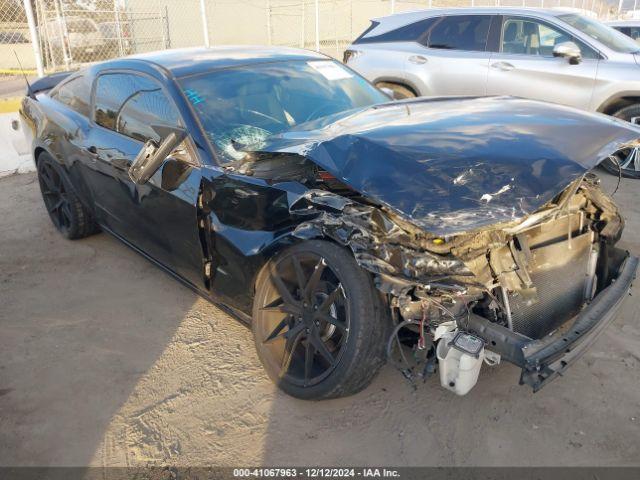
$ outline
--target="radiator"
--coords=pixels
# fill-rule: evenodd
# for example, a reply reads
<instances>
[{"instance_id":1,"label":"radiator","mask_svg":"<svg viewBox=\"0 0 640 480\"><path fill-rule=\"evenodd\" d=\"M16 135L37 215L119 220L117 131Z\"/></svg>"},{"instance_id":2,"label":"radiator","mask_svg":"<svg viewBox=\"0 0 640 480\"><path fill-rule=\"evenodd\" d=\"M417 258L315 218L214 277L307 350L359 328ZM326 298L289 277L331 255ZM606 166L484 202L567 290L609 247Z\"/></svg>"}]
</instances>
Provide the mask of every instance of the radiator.
<instances>
[{"instance_id":1,"label":"radiator","mask_svg":"<svg viewBox=\"0 0 640 480\"><path fill-rule=\"evenodd\" d=\"M532 256L529 266L529 273L535 290L529 294L510 293L508 297L511 309L512 322L514 331L535 339L542 337L555 329L577 314L585 303L588 286L591 282L589 268L592 249L593 233L586 233L577 237L537 248L531 249Z\"/></svg>"}]
</instances>

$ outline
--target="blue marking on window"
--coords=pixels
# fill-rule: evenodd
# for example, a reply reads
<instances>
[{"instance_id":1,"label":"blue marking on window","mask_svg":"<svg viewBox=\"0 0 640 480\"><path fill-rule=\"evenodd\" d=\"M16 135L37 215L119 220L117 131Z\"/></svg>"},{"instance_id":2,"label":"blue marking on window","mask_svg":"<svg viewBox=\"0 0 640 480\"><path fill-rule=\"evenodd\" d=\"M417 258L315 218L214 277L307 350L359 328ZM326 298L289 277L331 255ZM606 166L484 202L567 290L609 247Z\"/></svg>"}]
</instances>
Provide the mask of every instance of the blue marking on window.
<instances>
[{"instance_id":1,"label":"blue marking on window","mask_svg":"<svg viewBox=\"0 0 640 480\"><path fill-rule=\"evenodd\" d=\"M194 105L196 105L204 101L195 90L191 89L185 89L184 92L190 102Z\"/></svg>"}]
</instances>

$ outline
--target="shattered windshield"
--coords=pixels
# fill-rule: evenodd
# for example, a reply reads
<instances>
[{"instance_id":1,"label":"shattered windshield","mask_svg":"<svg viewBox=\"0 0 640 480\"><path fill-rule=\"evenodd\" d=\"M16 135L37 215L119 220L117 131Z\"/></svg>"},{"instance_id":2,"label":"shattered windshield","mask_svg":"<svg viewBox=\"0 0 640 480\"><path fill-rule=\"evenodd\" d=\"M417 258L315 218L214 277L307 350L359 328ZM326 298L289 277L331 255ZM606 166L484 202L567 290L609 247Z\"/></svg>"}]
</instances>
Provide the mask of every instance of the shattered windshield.
<instances>
[{"instance_id":1,"label":"shattered windshield","mask_svg":"<svg viewBox=\"0 0 640 480\"><path fill-rule=\"evenodd\" d=\"M332 115L389 101L389 98L362 78L337 62L330 60L290 61L247 66L214 71L180 80L181 87L194 108L221 161L226 162L242 159L245 149L257 149L268 136L287 131L300 124Z\"/></svg>"}]
</instances>

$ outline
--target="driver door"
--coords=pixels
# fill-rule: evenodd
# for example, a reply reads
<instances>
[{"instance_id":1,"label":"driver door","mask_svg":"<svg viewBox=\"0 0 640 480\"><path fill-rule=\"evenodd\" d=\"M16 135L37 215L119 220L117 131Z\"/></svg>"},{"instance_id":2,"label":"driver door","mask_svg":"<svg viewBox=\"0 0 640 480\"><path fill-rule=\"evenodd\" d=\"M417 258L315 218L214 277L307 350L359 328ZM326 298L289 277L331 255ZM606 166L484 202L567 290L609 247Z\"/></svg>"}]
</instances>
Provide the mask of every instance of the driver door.
<instances>
[{"instance_id":1,"label":"driver door","mask_svg":"<svg viewBox=\"0 0 640 480\"><path fill-rule=\"evenodd\" d=\"M487 95L509 95L567 105L582 109L588 109L594 88L599 58L598 53L568 33L553 25L531 17L504 16L502 26L499 52L492 54L489 64ZM567 41L573 41L580 47L582 54L582 62L573 66L564 58L553 56L553 46Z\"/></svg>"},{"instance_id":2,"label":"driver door","mask_svg":"<svg viewBox=\"0 0 640 480\"><path fill-rule=\"evenodd\" d=\"M85 168L100 223L153 259L198 287L204 287L202 246L199 237L196 205L200 185L201 173L194 149L190 147L189 139L185 140L177 152L171 155L149 181L143 185L137 185L129 179L128 170L147 139L160 143L165 136L183 124L177 109L160 83L150 77L131 73L116 72L101 74L95 82L94 119L96 124L87 138Z\"/></svg>"}]
</instances>

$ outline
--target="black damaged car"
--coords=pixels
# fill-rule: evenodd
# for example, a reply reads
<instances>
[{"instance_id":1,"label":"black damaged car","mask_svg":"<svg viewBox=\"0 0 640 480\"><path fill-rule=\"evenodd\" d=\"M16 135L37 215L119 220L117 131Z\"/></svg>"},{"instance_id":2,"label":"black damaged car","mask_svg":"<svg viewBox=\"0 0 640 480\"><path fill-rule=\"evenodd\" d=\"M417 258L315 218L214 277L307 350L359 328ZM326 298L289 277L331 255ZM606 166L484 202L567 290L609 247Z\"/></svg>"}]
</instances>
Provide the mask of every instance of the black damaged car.
<instances>
[{"instance_id":1,"label":"black damaged car","mask_svg":"<svg viewBox=\"0 0 640 480\"><path fill-rule=\"evenodd\" d=\"M602 191L590 169L640 138L639 127L601 115L514 98L424 98L394 101L342 64L314 52L281 48L219 48L167 51L101 63L75 73L46 77L32 84L20 110L28 129L44 203L55 226L68 239L82 238L102 230L114 235L199 293L251 324L259 357L270 377L288 394L309 400L349 395L366 387L387 358L411 378L437 373L443 386L462 396L474 386L482 363L512 362L522 369L520 381L538 390L574 362L613 319L634 277L639 260L616 247L624 223L613 201Z\"/></svg>"}]
</instances>

